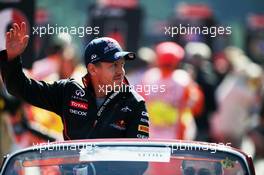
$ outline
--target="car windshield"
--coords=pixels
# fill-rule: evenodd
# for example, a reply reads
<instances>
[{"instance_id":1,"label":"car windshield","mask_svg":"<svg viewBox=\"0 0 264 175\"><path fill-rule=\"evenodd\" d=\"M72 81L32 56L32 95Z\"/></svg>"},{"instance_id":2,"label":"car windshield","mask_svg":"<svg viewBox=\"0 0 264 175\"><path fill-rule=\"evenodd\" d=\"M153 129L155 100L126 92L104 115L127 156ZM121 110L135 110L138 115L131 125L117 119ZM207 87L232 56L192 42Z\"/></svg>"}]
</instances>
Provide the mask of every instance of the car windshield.
<instances>
[{"instance_id":1,"label":"car windshield","mask_svg":"<svg viewBox=\"0 0 264 175\"><path fill-rule=\"evenodd\" d=\"M129 144L118 145L110 144L80 144L58 144L46 147L38 147L18 153L10 157L4 167L4 175L44 175L48 174L57 175L71 174L82 175L105 175L103 174L112 175L126 174L137 175L209 175L244 175L249 174L248 166L246 162L239 152L221 149L213 149L213 147L202 147L190 145L177 145L173 144L169 145L161 145L157 144L152 145L144 144L137 145Z\"/></svg>"}]
</instances>

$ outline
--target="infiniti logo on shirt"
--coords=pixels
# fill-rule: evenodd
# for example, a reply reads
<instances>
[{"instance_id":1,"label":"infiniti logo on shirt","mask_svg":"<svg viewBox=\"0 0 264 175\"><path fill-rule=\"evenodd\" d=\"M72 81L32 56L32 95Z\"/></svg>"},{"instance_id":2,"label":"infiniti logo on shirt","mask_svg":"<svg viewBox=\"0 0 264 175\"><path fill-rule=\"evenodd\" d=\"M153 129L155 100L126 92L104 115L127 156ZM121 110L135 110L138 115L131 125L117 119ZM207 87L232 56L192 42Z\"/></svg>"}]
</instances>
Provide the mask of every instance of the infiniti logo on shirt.
<instances>
[{"instance_id":1,"label":"infiniti logo on shirt","mask_svg":"<svg viewBox=\"0 0 264 175\"><path fill-rule=\"evenodd\" d=\"M76 90L75 94L78 96L83 97L85 96L85 91L81 90Z\"/></svg>"}]
</instances>

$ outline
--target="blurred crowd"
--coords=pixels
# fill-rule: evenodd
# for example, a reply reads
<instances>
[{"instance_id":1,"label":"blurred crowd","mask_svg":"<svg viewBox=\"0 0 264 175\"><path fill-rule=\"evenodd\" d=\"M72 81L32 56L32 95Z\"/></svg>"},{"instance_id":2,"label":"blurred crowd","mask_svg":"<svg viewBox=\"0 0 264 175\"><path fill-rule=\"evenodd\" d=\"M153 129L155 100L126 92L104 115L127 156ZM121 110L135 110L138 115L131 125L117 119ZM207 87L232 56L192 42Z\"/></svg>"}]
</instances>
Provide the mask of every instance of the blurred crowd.
<instances>
[{"instance_id":1,"label":"blurred crowd","mask_svg":"<svg viewBox=\"0 0 264 175\"><path fill-rule=\"evenodd\" d=\"M236 47L226 47L221 54L215 55L205 43L199 42L188 42L184 48L173 42L160 42L155 48L142 48L138 53L149 65L139 72L135 71L129 74L129 79L136 83L140 83L150 85L166 85L165 92L152 93L148 95L143 92L143 96L145 97L150 118L150 137L164 139L179 139L204 141L228 145L242 150L249 154L254 155L254 158L257 172L263 172L264 145L264 125L263 121L264 117L263 70L262 66L251 61L244 51Z\"/></svg>"},{"instance_id":2,"label":"blurred crowd","mask_svg":"<svg viewBox=\"0 0 264 175\"><path fill-rule=\"evenodd\" d=\"M150 119L150 138L180 139L204 141L216 143L229 143L233 147L241 149L253 156L257 171L263 172L264 156L264 89L263 65L249 56L248 52L237 47L226 45L220 50L215 50L207 41L184 41L177 39L170 41L165 39L151 45L139 48L137 54L141 64L127 72L128 79L131 85L163 87L165 90L147 93L142 90L141 95L145 98ZM2 156L12 151L42 142L62 140L62 132L63 128L60 118L55 114L27 104L9 95L1 82L0 101L1 116L0 121L1 138L0 147L0 155ZM81 83L81 77L86 74L86 69L77 53L76 47L71 41L70 36L63 34L55 37L45 51L44 57L34 62L31 69L25 69L26 74L35 79L50 82L66 78L74 78Z\"/></svg>"}]
</instances>

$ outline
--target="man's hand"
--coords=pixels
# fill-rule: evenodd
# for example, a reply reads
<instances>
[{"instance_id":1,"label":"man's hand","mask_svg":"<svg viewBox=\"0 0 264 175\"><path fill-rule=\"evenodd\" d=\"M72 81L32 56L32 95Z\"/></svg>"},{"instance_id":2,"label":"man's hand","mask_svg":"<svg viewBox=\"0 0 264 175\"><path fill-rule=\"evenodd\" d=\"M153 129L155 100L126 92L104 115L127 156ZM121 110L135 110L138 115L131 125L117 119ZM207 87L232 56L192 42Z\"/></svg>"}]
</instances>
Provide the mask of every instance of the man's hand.
<instances>
[{"instance_id":1,"label":"man's hand","mask_svg":"<svg viewBox=\"0 0 264 175\"><path fill-rule=\"evenodd\" d=\"M12 28L6 34L6 47L8 58L8 60L12 60L13 59L19 55L22 54L26 47L28 43L29 37L30 36L26 35L26 24L23 22L22 22L20 27L18 24L14 23Z\"/></svg>"}]
</instances>

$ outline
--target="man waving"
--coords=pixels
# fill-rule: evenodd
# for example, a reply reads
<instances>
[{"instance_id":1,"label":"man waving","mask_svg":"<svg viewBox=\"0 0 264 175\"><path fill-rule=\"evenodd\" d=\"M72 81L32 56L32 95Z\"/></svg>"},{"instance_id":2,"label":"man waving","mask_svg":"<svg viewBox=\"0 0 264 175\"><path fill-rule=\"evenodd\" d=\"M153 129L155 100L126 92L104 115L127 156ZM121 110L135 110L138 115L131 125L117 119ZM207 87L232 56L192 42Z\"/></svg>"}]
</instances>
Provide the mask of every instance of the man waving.
<instances>
[{"instance_id":1,"label":"man waving","mask_svg":"<svg viewBox=\"0 0 264 175\"><path fill-rule=\"evenodd\" d=\"M37 81L26 77L22 70L22 65L20 56L23 52L27 45L29 37L26 33L26 26L23 22L22 25L14 24L11 30L6 33L6 50L0 51L0 58L1 72L3 80L9 93L35 106L54 112L60 116L64 126L63 135L65 140L96 138L148 138L149 132L148 128L149 124L147 111L146 111L144 99L136 92L130 88L125 77L125 72L124 68L125 60L131 60L135 59L135 54L131 52L127 52L123 51L117 41L111 38L105 37L92 40L85 48L85 62L87 70L87 74L83 78L84 88L73 79L66 79L57 81L51 84L41 81Z\"/></svg>"}]
</instances>

